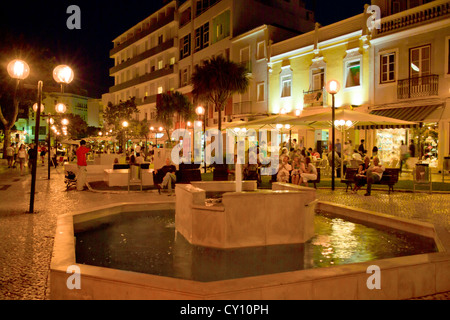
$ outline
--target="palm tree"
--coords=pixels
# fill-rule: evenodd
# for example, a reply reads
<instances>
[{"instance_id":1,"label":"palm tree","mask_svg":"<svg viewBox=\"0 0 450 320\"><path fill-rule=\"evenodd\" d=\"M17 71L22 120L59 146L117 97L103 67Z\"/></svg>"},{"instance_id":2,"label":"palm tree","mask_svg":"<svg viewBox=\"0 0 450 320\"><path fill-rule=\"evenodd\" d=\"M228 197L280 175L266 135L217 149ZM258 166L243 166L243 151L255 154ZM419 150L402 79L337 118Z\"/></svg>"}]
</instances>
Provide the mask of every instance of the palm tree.
<instances>
[{"instance_id":1,"label":"palm tree","mask_svg":"<svg viewBox=\"0 0 450 320\"><path fill-rule=\"evenodd\" d=\"M170 137L170 130L173 126L173 119L175 114L178 113L181 119L185 121L192 120L195 115L192 104L187 97L181 93L174 91L176 92L163 93L157 103L156 107L157 111L156 120L161 123L164 127L166 131L168 138Z\"/></svg>"},{"instance_id":2,"label":"palm tree","mask_svg":"<svg viewBox=\"0 0 450 320\"><path fill-rule=\"evenodd\" d=\"M241 94L246 92L249 85L248 70L244 65L233 62L226 59L221 56L217 56L206 62L201 66L196 66L191 79L193 86L193 95L196 100L209 102L213 104L218 112L218 128L220 132L222 128L222 112L228 101L233 95L239 93Z\"/></svg>"}]
</instances>

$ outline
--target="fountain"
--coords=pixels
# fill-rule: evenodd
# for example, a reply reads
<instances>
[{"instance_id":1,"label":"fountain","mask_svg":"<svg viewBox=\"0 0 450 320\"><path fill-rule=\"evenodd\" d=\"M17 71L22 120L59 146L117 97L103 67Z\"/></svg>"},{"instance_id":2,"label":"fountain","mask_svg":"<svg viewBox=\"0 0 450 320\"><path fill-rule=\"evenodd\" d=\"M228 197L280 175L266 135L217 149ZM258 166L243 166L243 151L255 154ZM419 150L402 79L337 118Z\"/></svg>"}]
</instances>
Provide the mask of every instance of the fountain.
<instances>
[{"instance_id":1,"label":"fountain","mask_svg":"<svg viewBox=\"0 0 450 320\"><path fill-rule=\"evenodd\" d=\"M51 267L50 290L52 299L297 299L406 299L450 290L448 271L450 260L447 244L441 242L433 225L389 216L373 212L317 201L314 189L283 183L274 183L271 190L257 190L255 181L242 181L237 174L236 181L214 182L196 182L176 186L176 202L125 203L59 217ZM377 265L382 271L381 290L372 290L367 287L368 270L371 265ZM68 271L74 264L80 269L81 289L68 290L67 281L72 274ZM400 250L394 246L390 253L379 255L375 253L386 249L382 239L392 244L392 239L399 239ZM207 201L207 195L211 192L222 194L221 201L213 203ZM369 242L368 237L374 244L376 251L364 251ZM167 244L159 245L161 239L167 239ZM362 246L364 255L357 251ZM149 242L147 250L142 244ZM389 232L378 231L378 227ZM159 251L151 251L161 246Z\"/></svg>"}]
</instances>

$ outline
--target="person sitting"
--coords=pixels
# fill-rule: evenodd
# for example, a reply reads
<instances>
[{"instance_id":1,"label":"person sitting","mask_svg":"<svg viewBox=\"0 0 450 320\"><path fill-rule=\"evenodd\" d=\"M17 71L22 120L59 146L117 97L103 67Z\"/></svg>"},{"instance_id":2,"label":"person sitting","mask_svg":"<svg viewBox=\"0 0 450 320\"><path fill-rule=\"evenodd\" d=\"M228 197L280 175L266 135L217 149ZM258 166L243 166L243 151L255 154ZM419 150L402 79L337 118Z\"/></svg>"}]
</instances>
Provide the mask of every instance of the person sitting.
<instances>
[{"instance_id":1,"label":"person sitting","mask_svg":"<svg viewBox=\"0 0 450 320\"><path fill-rule=\"evenodd\" d=\"M175 173L176 171L176 167L172 164L171 163L170 158L166 158L166 164L162 167L154 172L154 173L159 175L163 177L162 182L162 183L156 185L158 188L158 192L160 193L162 189L166 188L170 191L172 191L172 187L173 185L176 181L176 177Z\"/></svg>"},{"instance_id":2,"label":"person sitting","mask_svg":"<svg viewBox=\"0 0 450 320\"><path fill-rule=\"evenodd\" d=\"M371 190L372 184L380 181L385 170L385 168L381 163L380 165L380 161L378 157L374 157L373 161L373 165L369 167L366 174L367 176L367 187L365 196L370 196L371 194Z\"/></svg>"},{"instance_id":3,"label":"person sitting","mask_svg":"<svg viewBox=\"0 0 450 320\"><path fill-rule=\"evenodd\" d=\"M141 165L140 164L144 163L144 159L141 154L142 153L136 153L136 158L135 160L137 165Z\"/></svg>"},{"instance_id":4,"label":"person sitting","mask_svg":"<svg viewBox=\"0 0 450 320\"><path fill-rule=\"evenodd\" d=\"M361 155L358 151L358 150L355 149L351 157L353 160L357 160L361 161L362 160L362 156Z\"/></svg>"},{"instance_id":5,"label":"person sitting","mask_svg":"<svg viewBox=\"0 0 450 320\"><path fill-rule=\"evenodd\" d=\"M310 157L307 157L305 161L305 165L306 169L304 173L302 173L301 172L299 185L305 184L306 187L308 187L308 181L313 181L317 180L317 171L316 167L312 164L311 159Z\"/></svg>"},{"instance_id":6,"label":"person sitting","mask_svg":"<svg viewBox=\"0 0 450 320\"><path fill-rule=\"evenodd\" d=\"M279 165L278 167L277 182L283 182L287 183L289 182L290 172L292 169L291 165L289 163L289 158L288 156L284 156L282 161Z\"/></svg>"},{"instance_id":7,"label":"person sitting","mask_svg":"<svg viewBox=\"0 0 450 320\"><path fill-rule=\"evenodd\" d=\"M314 149L311 154L311 156L315 157L316 159L320 159L320 155L318 151L316 150L318 149Z\"/></svg>"},{"instance_id":8,"label":"person sitting","mask_svg":"<svg viewBox=\"0 0 450 320\"><path fill-rule=\"evenodd\" d=\"M364 162L359 165L357 174L355 176L355 185L352 191L353 193L357 193L358 190L363 186L364 186L367 180L367 176L366 175L368 167L369 169L370 163L370 159L367 155L366 157L365 155Z\"/></svg>"},{"instance_id":9,"label":"person sitting","mask_svg":"<svg viewBox=\"0 0 450 320\"><path fill-rule=\"evenodd\" d=\"M297 156L295 156L293 161L292 166L291 178L292 184L298 185L300 181L300 177L301 173L305 172L305 164L302 162L300 162L300 158Z\"/></svg>"}]
</instances>

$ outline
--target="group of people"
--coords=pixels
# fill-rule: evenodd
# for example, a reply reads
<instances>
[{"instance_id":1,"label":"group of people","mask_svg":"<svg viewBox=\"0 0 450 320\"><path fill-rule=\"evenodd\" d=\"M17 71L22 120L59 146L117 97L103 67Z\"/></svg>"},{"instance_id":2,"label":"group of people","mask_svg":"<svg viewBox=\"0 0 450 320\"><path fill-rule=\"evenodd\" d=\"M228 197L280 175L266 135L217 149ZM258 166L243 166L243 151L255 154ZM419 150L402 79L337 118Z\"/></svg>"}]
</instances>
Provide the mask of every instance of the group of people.
<instances>
[{"instance_id":1,"label":"group of people","mask_svg":"<svg viewBox=\"0 0 450 320\"><path fill-rule=\"evenodd\" d=\"M35 148L34 142L28 145L16 143L13 143L6 148L6 155L8 166L8 168L14 168L20 167L20 174L23 175L25 174L25 166L27 165L30 171L32 171L33 165L36 158L37 162L37 155L39 151L42 154L42 146L38 152Z\"/></svg>"},{"instance_id":2,"label":"group of people","mask_svg":"<svg viewBox=\"0 0 450 320\"><path fill-rule=\"evenodd\" d=\"M300 149L297 145L295 138L290 145L291 149L288 151L286 147L282 147L280 155L280 161L277 173L277 182L291 182L292 184L308 186L308 182L317 180L317 170L313 162L321 157L320 156L316 149L309 148L307 149L304 147Z\"/></svg>"}]
</instances>

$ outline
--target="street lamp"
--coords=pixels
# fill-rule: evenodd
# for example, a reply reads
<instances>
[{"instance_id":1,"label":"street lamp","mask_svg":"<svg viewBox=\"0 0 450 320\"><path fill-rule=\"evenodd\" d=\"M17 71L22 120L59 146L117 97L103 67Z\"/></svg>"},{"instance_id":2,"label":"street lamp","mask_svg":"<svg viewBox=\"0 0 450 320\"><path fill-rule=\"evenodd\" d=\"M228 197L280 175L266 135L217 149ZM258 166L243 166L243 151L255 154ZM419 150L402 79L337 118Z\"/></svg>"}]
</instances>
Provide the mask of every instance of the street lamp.
<instances>
[{"instance_id":1,"label":"street lamp","mask_svg":"<svg viewBox=\"0 0 450 320\"><path fill-rule=\"evenodd\" d=\"M124 129L124 136L126 137L124 137L126 141L125 146L125 150L128 150L128 146L127 133L127 129L129 125L130 124L126 121L124 121L122 122L122 126Z\"/></svg>"},{"instance_id":2,"label":"street lamp","mask_svg":"<svg viewBox=\"0 0 450 320\"><path fill-rule=\"evenodd\" d=\"M202 106L198 106L195 111L198 116L202 118L203 122L203 145L203 153L205 153L206 147L206 109ZM204 171L206 174L206 156L202 157L204 164Z\"/></svg>"},{"instance_id":3,"label":"street lamp","mask_svg":"<svg viewBox=\"0 0 450 320\"><path fill-rule=\"evenodd\" d=\"M332 174L332 190L335 190L335 149L334 151L335 145L335 94L337 94L338 93L340 89L340 85L338 81L334 80L329 80L326 86L326 88L327 92L332 95Z\"/></svg>"},{"instance_id":4,"label":"street lamp","mask_svg":"<svg viewBox=\"0 0 450 320\"><path fill-rule=\"evenodd\" d=\"M69 66L65 65L58 65L53 71L53 77L55 81L61 85L61 93L64 93L64 89L63 84L68 84L72 82L74 78L74 73L72 69Z\"/></svg>"}]
</instances>

